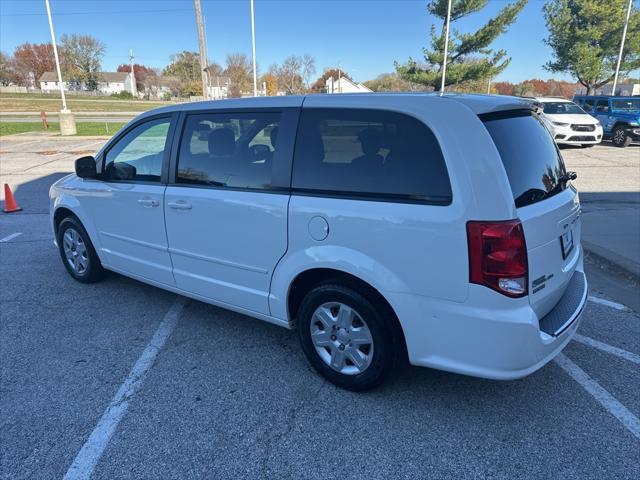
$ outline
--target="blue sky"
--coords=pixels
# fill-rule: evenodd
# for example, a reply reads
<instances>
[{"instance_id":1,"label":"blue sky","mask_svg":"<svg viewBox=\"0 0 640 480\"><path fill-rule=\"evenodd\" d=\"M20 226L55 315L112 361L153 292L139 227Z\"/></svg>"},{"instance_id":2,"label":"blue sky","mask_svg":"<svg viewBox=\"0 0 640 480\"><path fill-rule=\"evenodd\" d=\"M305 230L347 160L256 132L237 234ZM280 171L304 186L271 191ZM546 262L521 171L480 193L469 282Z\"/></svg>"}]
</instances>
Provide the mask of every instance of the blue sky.
<instances>
[{"instance_id":1,"label":"blue sky","mask_svg":"<svg viewBox=\"0 0 640 480\"><path fill-rule=\"evenodd\" d=\"M315 56L318 73L338 63L358 81L370 80L380 73L393 71L393 60L405 61L409 56L421 58L421 47L427 45L430 25L436 20L427 14L425 0L255 0L256 36L258 66L264 71L272 62L281 62L287 55L309 53ZM90 34L102 40L107 47L103 63L103 70L114 70L118 64L128 62L129 49L133 48L137 63L158 67L166 66L171 54L183 50L197 50L197 36L192 0L157 1L151 0L107 1L79 0L50 0L57 37L64 33ZM496 79L517 82L530 78L570 78L543 70L542 66L551 56L550 50L542 41L547 34L542 12L543 0L530 0L514 25L493 44L494 49L504 48L512 58L510 66ZM239 51L251 54L249 0L202 0L210 59L222 64L227 53ZM27 41L37 43L50 41L44 0L0 0L0 50L11 55L16 46ZM457 26L462 32L474 31L504 6L508 0L491 0L485 9L458 22Z\"/></svg>"}]
</instances>

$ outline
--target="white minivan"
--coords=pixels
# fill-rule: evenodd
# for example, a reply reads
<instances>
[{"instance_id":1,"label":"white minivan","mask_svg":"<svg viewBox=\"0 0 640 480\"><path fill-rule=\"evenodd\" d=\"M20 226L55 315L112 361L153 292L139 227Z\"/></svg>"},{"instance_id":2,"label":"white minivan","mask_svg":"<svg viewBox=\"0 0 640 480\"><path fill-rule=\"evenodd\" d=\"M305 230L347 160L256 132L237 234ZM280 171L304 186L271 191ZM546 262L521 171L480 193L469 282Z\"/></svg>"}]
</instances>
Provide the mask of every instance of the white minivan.
<instances>
[{"instance_id":1,"label":"white minivan","mask_svg":"<svg viewBox=\"0 0 640 480\"><path fill-rule=\"evenodd\" d=\"M347 390L365 390L378 384L404 359L415 365L493 379L518 379L541 368L563 349L577 329L587 295L580 238L581 210L578 195L552 137L528 102L516 98L476 95L348 94L252 98L174 105L147 112L130 122L94 156L77 159L75 172L51 186L51 223L64 266L75 279L84 282L98 281L108 269L170 291L296 330L304 353L318 373Z\"/></svg>"}]
</instances>

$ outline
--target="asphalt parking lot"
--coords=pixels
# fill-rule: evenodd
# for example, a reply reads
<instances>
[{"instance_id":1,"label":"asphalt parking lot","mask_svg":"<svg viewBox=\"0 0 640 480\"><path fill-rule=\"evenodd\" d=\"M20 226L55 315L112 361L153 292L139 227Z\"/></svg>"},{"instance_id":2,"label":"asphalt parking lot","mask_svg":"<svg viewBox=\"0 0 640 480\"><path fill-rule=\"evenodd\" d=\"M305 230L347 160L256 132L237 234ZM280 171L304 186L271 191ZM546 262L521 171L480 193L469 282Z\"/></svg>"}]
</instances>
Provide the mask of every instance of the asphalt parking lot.
<instances>
[{"instance_id":1,"label":"asphalt parking lot","mask_svg":"<svg viewBox=\"0 0 640 480\"><path fill-rule=\"evenodd\" d=\"M373 393L355 394L337 389L317 376L306 364L293 332L192 300L185 299L113 273L100 284L84 285L73 281L62 266L49 229L47 195L50 184L73 169L74 158L98 149L102 139L53 139L19 136L0 139L0 181L12 184L23 212L0 215L0 479L96 478L292 478L523 478L640 479L640 315L607 292L593 289L577 337L558 359L525 379L508 382L488 381L411 366ZM569 168L579 172L578 187L597 200L599 195L635 193L638 189L640 147L620 149L605 145L587 149L569 149L562 151Z\"/></svg>"}]
</instances>

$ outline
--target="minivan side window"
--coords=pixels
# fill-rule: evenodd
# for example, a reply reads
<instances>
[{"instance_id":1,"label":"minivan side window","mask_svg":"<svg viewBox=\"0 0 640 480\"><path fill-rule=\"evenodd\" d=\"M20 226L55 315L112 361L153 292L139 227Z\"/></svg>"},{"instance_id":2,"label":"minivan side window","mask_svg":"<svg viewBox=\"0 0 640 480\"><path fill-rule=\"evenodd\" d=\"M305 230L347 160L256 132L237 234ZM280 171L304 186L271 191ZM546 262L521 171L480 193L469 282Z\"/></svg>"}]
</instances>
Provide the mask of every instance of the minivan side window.
<instances>
[{"instance_id":1,"label":"minivan side window","mask_svg":"<svg viewBox=\"0 0 640 480\"><path fill-rule=\"evenodd\" d=\"M407 115L384 110L354 109L310 108L302 111L296 142L292 176L292 187L300 193L345 195L357 197L406 200L437 204L450 204L452 197L450 181L440 146L432 131L418 119Z\"/></svg>"},{"instance_id":2,"label":"minivan side window","mask_svg":"<svg viewBox=\"0 0 640 480\"><path fill-rule=\"evenodd\" d=\"M220 187L266 189L271 186L272 169L278 150L278 136L281 113L277 112L262 112L258 113L212 113L194 114L187 116L184 127L178 155L176 178L176 183Z\"/></svg>"},{"instance_id":3,"label":"minivan side window","mask_svg":"<svg viewBox=\"0 0 640 480\"><path fill-rule=\"evenodd\" d=\"M105 158L104 179L108 181L143 181L160 182L163 160L171 119L167 117L148 121L138 125L127 133L108 149Z\"/></svg>"}]
</instances>

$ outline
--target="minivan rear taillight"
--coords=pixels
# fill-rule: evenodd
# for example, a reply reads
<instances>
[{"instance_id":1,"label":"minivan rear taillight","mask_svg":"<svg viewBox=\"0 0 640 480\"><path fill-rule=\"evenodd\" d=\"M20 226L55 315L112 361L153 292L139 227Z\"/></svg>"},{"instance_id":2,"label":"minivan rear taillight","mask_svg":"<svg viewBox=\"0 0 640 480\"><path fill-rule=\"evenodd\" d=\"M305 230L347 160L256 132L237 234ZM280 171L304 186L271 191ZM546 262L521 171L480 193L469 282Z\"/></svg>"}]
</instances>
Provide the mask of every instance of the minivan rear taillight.
<instances>
[{"instance_id":1,"label":"minivan rear taillight","mask_svg":"<svg viewBox=\"0 0 640 480\"><path fill-rule=\"evenodd\" d=\"M470 282L486 286L510 297L522 297L527 295L528 287L528 264L526 247L522 225L518 220L496 222L484 221L467 221L468 248L469 252Z\"/></svg>"}]
</instances>

